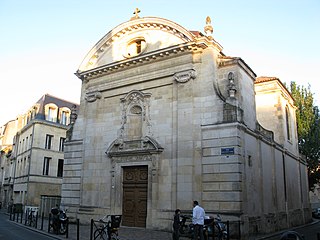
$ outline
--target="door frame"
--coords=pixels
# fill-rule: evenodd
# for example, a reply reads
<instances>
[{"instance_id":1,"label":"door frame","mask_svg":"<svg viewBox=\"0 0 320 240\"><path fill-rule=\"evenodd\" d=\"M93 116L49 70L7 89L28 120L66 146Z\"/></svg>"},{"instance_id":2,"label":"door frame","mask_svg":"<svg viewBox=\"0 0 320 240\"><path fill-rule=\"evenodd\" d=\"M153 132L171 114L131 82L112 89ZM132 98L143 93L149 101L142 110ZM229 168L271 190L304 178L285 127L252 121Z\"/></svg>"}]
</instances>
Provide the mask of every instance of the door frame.
<instances>
[{"instance_id":1,"label":"door frame","mask_svg":"<svg viewBox=\"0 0 320 240\"><path fill-rule=\"evenodd\" d=\"M143 154L144 155L126 156L119 156L111 158L111 166L112 164L111 173L111 197L110 195L111 203L111 214L122 214L123 192L123 168L133 166L146 166L148 171L147 196L147 205L146 224L146 228L152 227L152 200L154 195L152 186L159 181L157 179L157 174L159 155L157 154L154 155L150 154L149 155Z\"/></svg>"},{"instance_id":2,"label":"door frame","mask_svg":"<svg viewBox=\"0 0 320 240\"><path fill-rule=\"evenodd\" d=\"M124 180L125 174L123 174L123 200L122 204L123 208L126 206L125 201L125 197L124 197L126 192L130 194L131 192L133 198L127 197L126 196L126 200L135 204L133 208L133 212L125 214L123 211L122 214L123 224L127 216L133 221L132 225L125 225L131 227L138 227L143 228L146 226L147 218L147 213L148 191L148 165L140 165L138 166L126 166L122 167L123 173L128 172L132 172L141 174L141 170L146 171L147 178L140 182L139 179L134 178L134 180L125 182ZM136 211L142 207L140 206L145 206L144 210L140 213ZM136 205L140 199L143 201L143 205Z\"/></svg>"}]
</instances>

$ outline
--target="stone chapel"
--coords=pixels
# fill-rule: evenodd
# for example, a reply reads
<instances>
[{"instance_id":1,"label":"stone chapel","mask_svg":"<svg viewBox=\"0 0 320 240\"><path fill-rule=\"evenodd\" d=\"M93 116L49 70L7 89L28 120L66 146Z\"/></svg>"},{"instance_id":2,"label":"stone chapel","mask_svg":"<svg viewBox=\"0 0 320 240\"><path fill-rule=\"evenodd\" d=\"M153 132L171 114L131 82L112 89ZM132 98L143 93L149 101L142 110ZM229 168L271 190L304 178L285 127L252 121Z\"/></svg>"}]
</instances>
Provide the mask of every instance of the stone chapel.
<instances>
[{"instance_id":1,"label":"stone chapel","mask_svg":"<svg viewBox=\"0 0 320 240\"><path fill-rule=\"evenodd\" d=\"M291 95L278 78L258 77L242 58L225 55L221 46L214 38L211 19L207 17L203 32L189 30L172 21L157 17L140 17L137 10L135 16L111 30L95 44L84 59L76 73L82 83L79 113L65 146L64 176L62 190L62 205L68 209L69 215L85 223L108 214L122 214L122 226L126 226L165 230L171 230L173 214L177 207L187 214L192 212L192 200L198 200L208 215L220 214L223 220L240 223L241 236L270 232L306 223L311 219L308 195L307 171L306 162L299 157L294 102Z\"/></svg>"}]
</instances>

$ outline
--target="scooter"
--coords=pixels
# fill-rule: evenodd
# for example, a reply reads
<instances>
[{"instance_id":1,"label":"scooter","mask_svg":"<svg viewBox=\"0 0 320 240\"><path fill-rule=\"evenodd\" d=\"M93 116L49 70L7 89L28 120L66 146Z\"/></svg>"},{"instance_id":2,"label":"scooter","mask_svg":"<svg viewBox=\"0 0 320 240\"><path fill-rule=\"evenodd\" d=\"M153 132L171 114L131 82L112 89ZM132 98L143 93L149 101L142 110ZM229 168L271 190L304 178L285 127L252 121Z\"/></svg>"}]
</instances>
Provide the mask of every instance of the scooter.
<instances>
[{"instance_id":1,"label":"scooter","mask_svg":"<svg viewBox=\"0 0 320 240\"><path fill-rule=\"evenodd\" d=\"M180 215L180 225L179 232L181 237L186 237L192 239L193 239L194 235L194 226L192 223L192 217L190 216L184 215ZM212 223L214 219L209 218L211 217L206 216L205 221L203 227L203 234L205 239L207 240L208 238L208 232L209 228Z\"/></svg>"},{"instance_id":2,"label":"scooter","mask_svg":"<svg viewBox=\"0 0 320 240\"><path fill-rule=\"evenodd\" d=\"M223 223L219 214L218 214L216 218L213 218L217 221L214 222L215 232L215 234L218 238L220 240L226 240L228 236L227 228L225 224Z\"/></svg>"},{"instance_id":3,"label":"scooter","mask_svg":"<svg viewBox=\"0 0 320 240\"><path fill-rule=\"evenodd\" d=\"M181 237L191 237L193 234L193 224L191 222L192 217L185 215L180 215L180 223L179 232Z\"/></svg>"},{"instance_id":4,"label":"scooter","mask_svg":"<svg viewBox=\"0 0 320 240\"><path fill-rule=\"evenodd\" d=\"M56 207L51 209L52 219L51 223L50 224L54 232L58 234L65 234L67 230L68 218L66 214L66 211L59 209L61 208Z\"/></svg>"}]
</instances>

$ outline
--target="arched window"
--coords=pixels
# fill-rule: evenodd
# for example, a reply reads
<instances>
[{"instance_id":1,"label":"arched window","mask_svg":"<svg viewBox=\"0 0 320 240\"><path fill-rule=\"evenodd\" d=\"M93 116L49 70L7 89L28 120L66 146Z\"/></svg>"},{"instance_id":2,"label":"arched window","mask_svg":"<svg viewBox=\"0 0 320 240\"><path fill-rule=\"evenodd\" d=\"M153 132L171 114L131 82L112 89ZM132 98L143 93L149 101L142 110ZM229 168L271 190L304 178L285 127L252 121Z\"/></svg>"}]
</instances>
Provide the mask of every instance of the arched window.
<instances>
[{"instance_id":1,"label":"arched window","mask_svg":"<svg viewBox=\"0 0 320 240\"><path fill-rule=\"evenodd\" d=\"M59 123L64 125L68 125L70 122L70 118L71 110L68 108L66 107L62 107L64 108L60 108L59 111Z\"/></svg>"},{"instance_id":2,"label":"arched window","mask_svg":"<svg viewBox=\"0 0 320 240\"><path fill-rule=\"evenodd\" d=\"M57 112L58 108L55 104L51 103L45 106L45 120L53 122L56 122L57 120Z\"/></svg>"},{"instance_id":3,"label":"arched window","mask_svg":"<svg viewBox=\"0 0 320 240\"><path fill-rule=\"evenodd\" d=\"M286 125L287 139L290 140L291 140L291 133L290 129L291 131L290 121L291 117L290 119L290 114L288 106L286 106L285 111Z\"/></svg>"}]
</instances>

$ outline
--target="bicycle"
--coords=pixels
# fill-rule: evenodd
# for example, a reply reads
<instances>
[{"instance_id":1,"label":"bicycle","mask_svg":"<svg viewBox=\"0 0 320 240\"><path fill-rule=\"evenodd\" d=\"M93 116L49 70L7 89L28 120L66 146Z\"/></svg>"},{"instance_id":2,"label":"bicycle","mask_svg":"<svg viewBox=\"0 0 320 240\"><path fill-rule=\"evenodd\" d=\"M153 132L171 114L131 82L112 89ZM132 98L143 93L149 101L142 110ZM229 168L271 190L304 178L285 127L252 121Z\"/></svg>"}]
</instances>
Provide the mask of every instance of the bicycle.
<instances>
[{"instance_id":1,"label":"bicycle","mask_svg":"<svg viewBox=\"0 0 320 240\"><path fill-rule=\"evenodd\" d=\"M27 225L33 227L37 226L36 225L36 220L35 211L31 211L33 210L29 211L28 209L27 216Z\"/></svg>"},{"instance_id":2,"label":"bicycle","mask_svg":"<svg viewBox=\"0 0 320 240\"><path fill-rule=\"evenodd\" d=\"M103 240L119 240L118 231L118 230L120 226L121 218L123 216L119 215L107 215L98 221L101 223L94 232L94 240L98 239Z\"/></svg>"}]
</instances>

